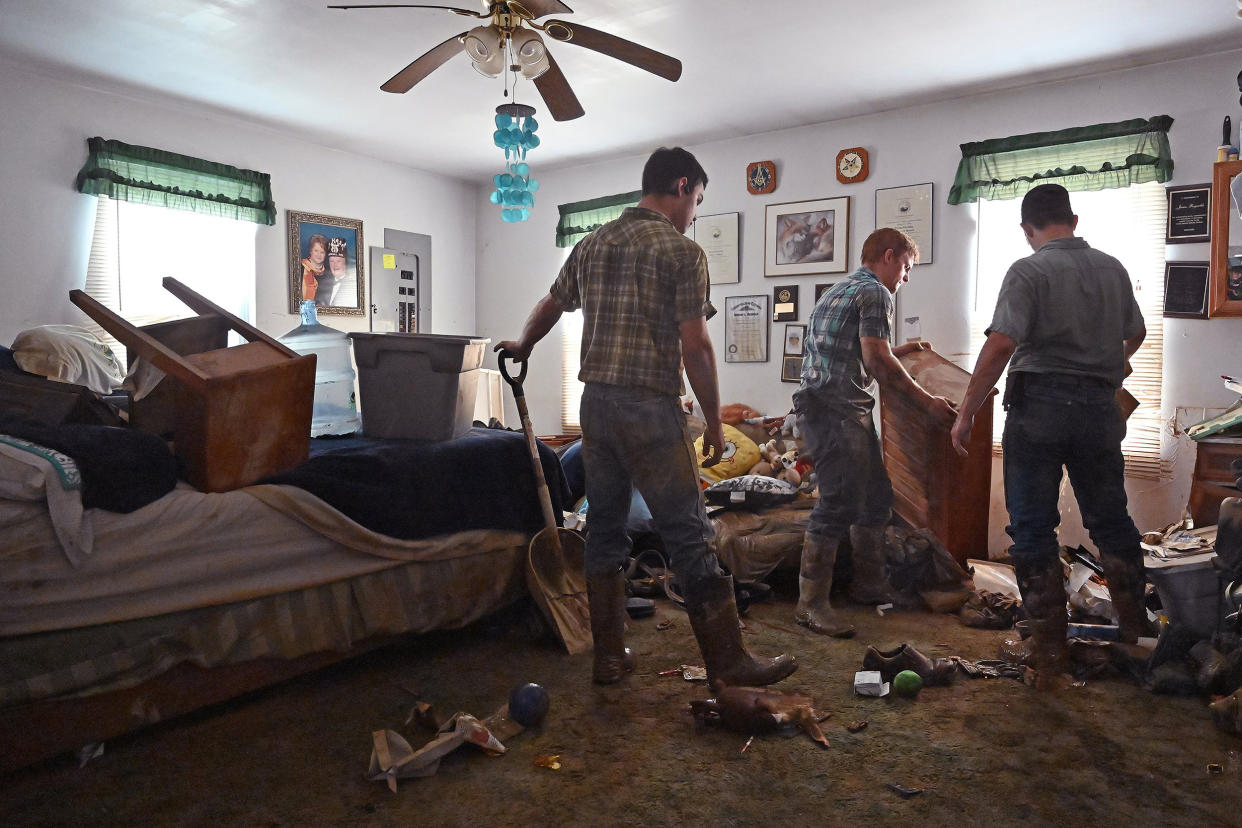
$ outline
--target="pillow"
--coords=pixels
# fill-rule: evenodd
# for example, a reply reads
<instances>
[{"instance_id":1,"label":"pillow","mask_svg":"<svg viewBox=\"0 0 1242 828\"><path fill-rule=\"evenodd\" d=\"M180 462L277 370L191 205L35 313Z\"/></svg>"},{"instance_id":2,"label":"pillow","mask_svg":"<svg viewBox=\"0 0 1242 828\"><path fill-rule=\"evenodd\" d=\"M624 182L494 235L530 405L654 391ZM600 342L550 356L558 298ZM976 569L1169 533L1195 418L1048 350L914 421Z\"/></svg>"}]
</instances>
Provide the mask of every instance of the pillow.
<instances>
[{"instance_id":1,"label":"pillow","mask_svg":"<svg viewBox=\"0 0 1242 828\"><path fill-rule=\"evenodd\" d=\"M13 358L22 370L55 380L82 385L100 394L109 394L121 385L126 372L109 347L87 329L71 325L46 325L20 332L12 344Z\"/></svg>"},{"instance_id":2,"label":"pillow","mask_svg":"<svg viewBox=\"0 0 1242 828\"><path fill-rule=\"evenodd\" d=\"M751 475L747 474L721 481L712 485L705 490L705 500L711 505L758 509L767 508L791 501L797 496L797 488L786 481L761 475Z\"/></svg>"},{"instance_id":3,"label":"pillow","mask_svg":"<svg viewBox=\"0 0 1242 828\"><path fill-rule=\"evenodd\" d=\"M700 476L712 483L746 474L761 457L760 449L756 443L740 431L732 426L724 423L723 430L725 444L721 452L721 460L711 467L700 467ZM695 459L701 463L703 441L701 435L694 443Z\"/></svg>"}]
</instances>

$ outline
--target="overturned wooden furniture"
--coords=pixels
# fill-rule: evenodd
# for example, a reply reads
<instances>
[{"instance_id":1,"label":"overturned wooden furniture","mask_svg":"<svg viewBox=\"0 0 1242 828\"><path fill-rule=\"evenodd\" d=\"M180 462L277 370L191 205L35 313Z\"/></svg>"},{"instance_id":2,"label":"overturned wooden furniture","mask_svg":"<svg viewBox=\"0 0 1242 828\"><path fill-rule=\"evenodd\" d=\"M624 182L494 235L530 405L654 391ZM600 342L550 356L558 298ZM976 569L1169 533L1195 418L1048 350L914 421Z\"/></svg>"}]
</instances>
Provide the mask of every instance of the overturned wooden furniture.
<instances>
[{"instance_id":1,"label":"overturned wooden furniture","mask_svg":"<svg viewBox=\"0 0 1242 828\"><path fill-rule=\"evenodd\" d=\"M70 292L70 300L134 353L167 375L150 397L135 403L132 425L165 436L171 430L174 453L184 466L184 478L203 491L222 492L250 484L268 475L290 469L308 458L316 356L299 354L169 276L162 281L164 286L199 316L138 328L78 289ZM248 342L234 347L226 347L228 330L237 331Z\"/></svg>"},{"instance_id":2,"label":"overturned wooden furniture","mask_svg":"<svg viewBox=\"0 0 1242 828\"><path fill-rule=\"evenodd\" d=\"M987 558L992 463L993 399L996 392L992 390L976 415L966 457L960 457L952 447L949 430L934 425L922 408L905 395L881 389L881 422L884 459L894 490L894 511L914 528L926 528L936 536L958 563L964 566L967 558ZM916 382L933 395L946 398L956 406L962 402L971 374L931 350L922 350L905 355L899 360Z\"/></svg>"}]
</instances>

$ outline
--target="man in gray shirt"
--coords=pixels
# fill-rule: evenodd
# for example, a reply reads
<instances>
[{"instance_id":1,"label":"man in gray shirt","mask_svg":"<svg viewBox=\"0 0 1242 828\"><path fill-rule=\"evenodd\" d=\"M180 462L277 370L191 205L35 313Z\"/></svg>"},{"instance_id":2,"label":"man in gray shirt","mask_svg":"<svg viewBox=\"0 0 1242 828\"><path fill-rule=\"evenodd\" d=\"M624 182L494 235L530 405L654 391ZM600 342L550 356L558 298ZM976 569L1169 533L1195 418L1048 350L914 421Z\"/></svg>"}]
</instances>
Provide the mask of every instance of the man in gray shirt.
<instances>
[{"instance_id":1,"label":"man in gray shirt","mask_svg":"<svg viewBox=\"0 0 1242 828\"><path fill-rule=\"evenodd\" d=\"M1023 199L1021 228L1035 253L1014 263L1004 278L987 336L952 430L953 447L963 456L976 412L1009 363L1005 402L1007 413L1003 438L1004 481L1013 559L1024 604L1032 625L1032 658L1038 689L1054 689L1068 667L1066 597L1056 529L1060 519L1058 504L1063 467L1068 473L1087 530L1100 552L1123 639L1133 644L1146 624L1142 598L1144 572L1140 536L1128 512L1121 444L1127 426L1114 396L1126 374L1126 362L1138 349L1147 334L1128 274L1118 260L1095 249L1073 234L1079 218L1072 213L1067 190L1056 184L1033 187Z\"/></svg>"}]
</instances>

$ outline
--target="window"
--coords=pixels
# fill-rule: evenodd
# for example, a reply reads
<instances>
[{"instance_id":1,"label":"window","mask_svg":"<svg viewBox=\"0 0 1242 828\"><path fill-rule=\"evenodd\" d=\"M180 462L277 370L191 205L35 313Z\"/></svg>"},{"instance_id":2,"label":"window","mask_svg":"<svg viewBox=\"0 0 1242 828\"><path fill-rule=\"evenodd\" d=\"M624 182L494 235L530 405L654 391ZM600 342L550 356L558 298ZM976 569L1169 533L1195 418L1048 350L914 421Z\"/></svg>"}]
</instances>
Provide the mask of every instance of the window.
<instances>
[{"instance_id":1,"label":"window","mask_svg":"<svg viewBox=\"0 0 1242 828\"><path fill-rule=\"evenodd\" d=\"M164 276L172 276L215 303L250 323L254 321L256 223L156 206L115 200L102 196L98 200L85 291L137 326L195 315L161 285ZM100 329L90 324L124 362L124 348ZM235 332L230 335L240 343Z\"/></svg>"},{"instance_id":2,"label":"window","mask_svg":"<svg viewBox=\"0 0 1242 828\"><path fill-rule=\"evenodd\" d=\"M562 410L562 429L564 433L580 433L579 406L584 385L578 378L580 366L580 353L583 319L581 310L561 315L560 321L562 333L562 386L561 390Z\"/></svg>"},{"instance_id":3,"label":"window","mask_svg":"<svg viewBox=\"0 0 1242 828\"><path fill-rule=\"evenodd\" d=\"M1128 421L1128 434L1123 444L1127 475L1156 480L1171 474L1171 465L1162 458L1161 387L1162 383L1164 234L1166 203L1163 184L1152 182L1114 189L1072 193L1071 203L1080 220L1078 234L1091 245L1118 258L1129 272L1147 328L1146 340L1131 360L1133 372L1125 382L1125 388L1139 400L1139 406ZM1019 226L1021 198L1002 201L980 200L978 217L977 282L971 317L971 362L978 356L994 308L1001 281L1013 261L1031 253ZM1003 394L1003 378L995 399L994 422L995 448L998 452L1004 414L1000 401Z\"/></svg>"}]
</instances>

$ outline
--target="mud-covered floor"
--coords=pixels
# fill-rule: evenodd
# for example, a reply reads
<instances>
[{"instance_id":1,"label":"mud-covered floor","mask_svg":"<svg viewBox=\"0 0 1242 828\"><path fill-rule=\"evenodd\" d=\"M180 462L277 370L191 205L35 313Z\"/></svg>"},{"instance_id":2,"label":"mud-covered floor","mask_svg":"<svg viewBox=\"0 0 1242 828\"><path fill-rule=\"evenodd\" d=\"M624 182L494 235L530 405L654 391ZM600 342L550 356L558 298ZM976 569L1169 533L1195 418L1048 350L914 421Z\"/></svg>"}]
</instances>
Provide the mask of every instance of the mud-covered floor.
<instances>
[{"instance_id":1,"label":"mud-covered floor","mask_svg":"<svg viewBox=\"0 0 1242 828\"><path fill-rule=\"evenodd\" d=\"M795 652L802 668L780 687L807 692L830 717L823 726L832 746L824 749L801 734L758 736L744 753L745 735L694 726L688 702L710 696L706 687L658 672L699 660L685 614L662 602L655 617L633 622L629 640L640 658L638 672L619 687L599 688L589 683L590 655L567 657L547 640L532 640L521 606L463 631L429 635L108 744L103 755L81 769L68 757L0 779L0 821L5 825L732 825L1237 824L1242 802L1242 739L1217 731L1203 699L1154 696L1118 676L1055 695L1040 694L1012 679L958 679L952 687L926 689L914 700L856 697L850 686L866 646L909 642L929 654L994 659L1002 633L963 627L955 617L903 612L881 617L868 608L842 605L860 633L853 641L815 637L792 624L794 585L778 580L772 602L754 605L747 616L746 641L758 653ZM397 793L364 777L374 729L395 728L420 747L430 735L403 724L415 700L427 700L442 717L460 710L484 717L504 702L511 686L530 680L547 686L553 703L544 723L507 741L508 754L491 758L468 744L449 756L434 777L403 781ZM559 754L561 770L538 767L537 758ZM889 788L890 783L922 790L906 799ZM851 735L846 723L868 720L867 729ZM673 619L671 630L656 630L661 619Z\"/></svg>"}]
</instances>

